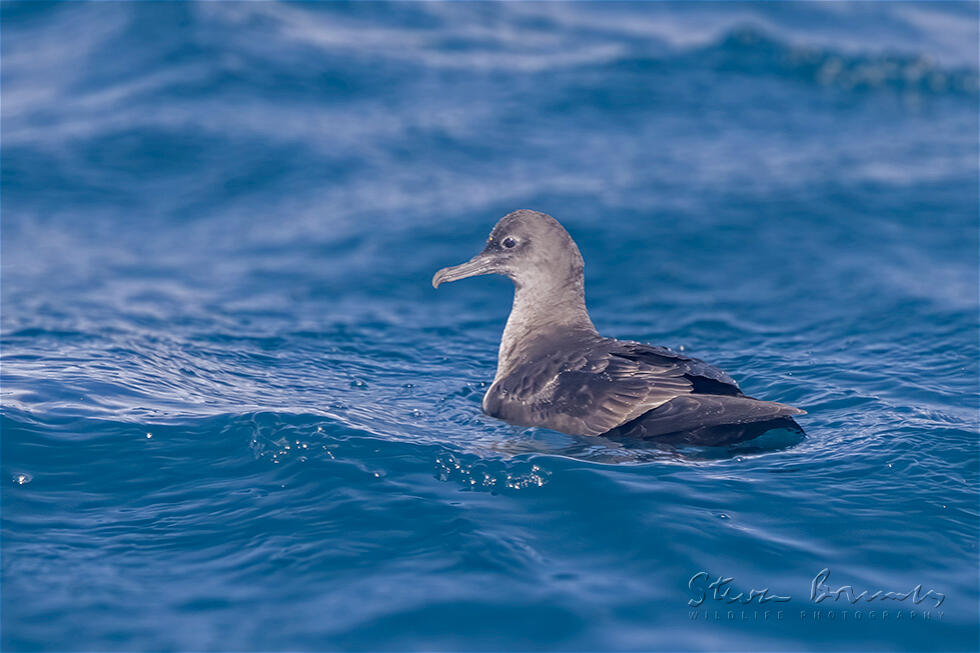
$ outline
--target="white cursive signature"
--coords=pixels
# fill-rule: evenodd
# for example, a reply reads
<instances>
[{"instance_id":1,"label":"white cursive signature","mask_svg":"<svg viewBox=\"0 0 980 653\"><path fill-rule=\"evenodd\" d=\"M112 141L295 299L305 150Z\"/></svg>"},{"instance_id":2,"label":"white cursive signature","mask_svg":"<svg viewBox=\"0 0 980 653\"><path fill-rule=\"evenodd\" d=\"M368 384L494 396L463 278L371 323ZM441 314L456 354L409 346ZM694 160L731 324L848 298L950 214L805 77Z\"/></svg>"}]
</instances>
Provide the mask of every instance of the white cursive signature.
<instances>
[{"instance_id":1,"label":"white cursive signature","mask_svg":"<svg viewBox=\"0 0 980 653\"><path fill-rule=\"evenodd\" d=\"M830 574L829 569L825 568L814 577L811 583L810 599L815 603L819 603L829 598L837 601L843 598L853 604L863 599L868 602L876 600L887 600L904 601L911 597L914 604L919 604L927 598L932 597L936 602L934 607L939 607L944 602L946 595L931 589L923 593L921 584L917 585L908 592L888 592L881 590L870 593L866 589L856 594L853 586L847 585L834 589L825 584Z\"/></svg>"}]
</instances>

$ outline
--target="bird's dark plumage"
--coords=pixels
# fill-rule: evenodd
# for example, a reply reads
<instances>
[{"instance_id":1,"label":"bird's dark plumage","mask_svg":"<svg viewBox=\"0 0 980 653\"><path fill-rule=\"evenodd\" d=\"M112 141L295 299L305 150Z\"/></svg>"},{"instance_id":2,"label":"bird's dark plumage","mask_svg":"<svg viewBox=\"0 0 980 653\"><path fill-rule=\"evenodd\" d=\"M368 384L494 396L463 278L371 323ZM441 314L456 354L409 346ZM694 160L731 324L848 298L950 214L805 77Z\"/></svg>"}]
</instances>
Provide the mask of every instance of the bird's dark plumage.
<instances>
[{"instance_id":1,"label":"bird's dark plumage","mask_svg":"<svg viewBox=\"0 0 980 653\"><path fill-rule=\"evenodd\" d=\"M665 348L601 337L595 330L584 305L583 261L574 242L560 224L548 215L532 211L518 211L504 217L494 229L483 252L461 266L440 270L433 279L434 285L478 274L499 273L509 276L516 286L514 305L502 338L496 378L483 399L485 413L516 425L545 427L575 435L624 435L630 437L671 439L700 444L724 444L760 434L767 426L796 425L790 418L804 412L788 405L745 397L732 377L701 360L684 356Z\"/></svg>"}]
</instances>

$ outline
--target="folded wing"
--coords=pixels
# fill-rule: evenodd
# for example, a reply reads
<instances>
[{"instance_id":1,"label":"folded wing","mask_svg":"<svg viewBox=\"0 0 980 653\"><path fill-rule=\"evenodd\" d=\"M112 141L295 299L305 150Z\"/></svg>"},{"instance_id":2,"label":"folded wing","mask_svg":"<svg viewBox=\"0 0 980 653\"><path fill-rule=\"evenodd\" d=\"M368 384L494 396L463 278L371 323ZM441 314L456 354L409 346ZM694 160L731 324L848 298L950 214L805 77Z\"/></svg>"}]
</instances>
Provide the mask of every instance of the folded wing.
<instances>
[{"instance_id":1,"label":"folded wing","mask_svg":"<svg viewBox=\"0 0 980 653\"><path fill-rule=\"evenodd\" d=\"M651 425L650 432L663 433L721 423L740 423L802 413L797 409L772 402L762 402L746 397L728 375L702 361L662 348L631 342L602 339L586 347L577 347L537 359L512 377L514 383L502 383L494 400L489 402L488 412L513 423L547 427L567 433L592 436L602 434L635 421L646 421L660 415L661 426Z\"/></svg>"}]
</instances>

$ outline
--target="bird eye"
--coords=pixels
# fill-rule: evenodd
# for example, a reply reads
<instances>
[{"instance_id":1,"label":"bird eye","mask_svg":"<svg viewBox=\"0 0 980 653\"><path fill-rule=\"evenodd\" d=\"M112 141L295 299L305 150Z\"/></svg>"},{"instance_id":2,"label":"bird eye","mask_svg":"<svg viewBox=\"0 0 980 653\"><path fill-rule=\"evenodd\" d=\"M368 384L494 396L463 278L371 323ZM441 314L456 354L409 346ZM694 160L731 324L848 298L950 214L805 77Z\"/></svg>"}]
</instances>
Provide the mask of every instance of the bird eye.
<instances>
[{"instance_id":1,"label":"bird eye","mask_svg":"<svg viewBox=\"0 0 980 653\"><path fill-rule=\"evenodd\" d=\"M506 237L502 242L503 247L508 248L512 248L516 246L517 242L513 237Z\"/></svg>"}]
</instances>

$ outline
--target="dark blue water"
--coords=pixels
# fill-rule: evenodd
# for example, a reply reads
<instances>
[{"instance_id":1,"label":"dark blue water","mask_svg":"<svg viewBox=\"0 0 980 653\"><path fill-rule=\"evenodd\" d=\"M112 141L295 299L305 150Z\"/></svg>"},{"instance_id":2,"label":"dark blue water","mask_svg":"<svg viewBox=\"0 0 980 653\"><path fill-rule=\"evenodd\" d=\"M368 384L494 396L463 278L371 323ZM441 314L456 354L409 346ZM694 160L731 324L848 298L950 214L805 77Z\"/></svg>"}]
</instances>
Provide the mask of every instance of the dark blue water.
<instances>
[{"instance_id":1,"label":"dark blue water","mask_svg":"<svg viewBox=\"0 0 980 653\"><path fill-rule=\"evenodd\" d=\"M107 2L2 5L2 649L7 650L976 650L978 645L978 145L977 4L328 4ZM546 210L565 224L583 251L592 318L603 334L667 345L722 366L751 394L804 407L803 442L765 441L727 450L638 447L505 425L480 413L512 291L505 279L481 278L432 291L431 273L475 254L496 219L517 207ZM811 581L826 568L825 587L906 593L921 584L921 600L811 600ZM732 604L713 598L699 572L731 578L729 597L761 587L791 600Z\"/></svg>"}]
</instances>

